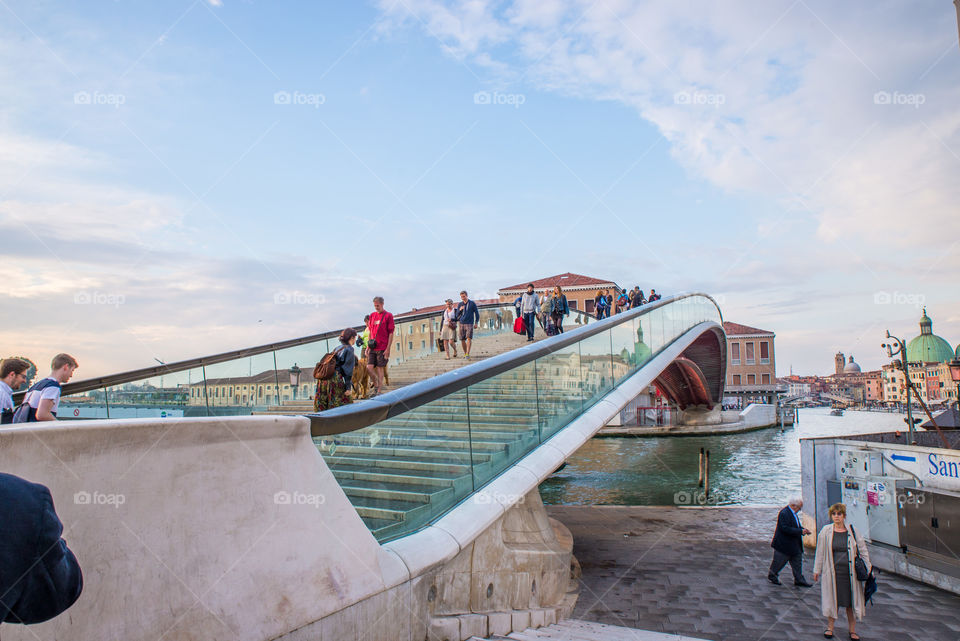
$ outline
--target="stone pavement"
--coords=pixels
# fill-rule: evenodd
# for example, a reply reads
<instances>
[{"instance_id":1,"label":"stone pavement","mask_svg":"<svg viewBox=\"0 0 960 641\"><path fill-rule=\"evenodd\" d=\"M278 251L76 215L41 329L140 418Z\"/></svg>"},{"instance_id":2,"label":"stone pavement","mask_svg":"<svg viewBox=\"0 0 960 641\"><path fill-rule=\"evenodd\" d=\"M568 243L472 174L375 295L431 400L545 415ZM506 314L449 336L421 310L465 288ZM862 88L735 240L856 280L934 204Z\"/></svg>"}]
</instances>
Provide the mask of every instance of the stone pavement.
<instances>
[{"instance_id":1,"label":"stone pavement","mask_svg":"<svg viewBox=\"0 0 960 641\"><path fill-rule=\"evenodd\" d=\"M826 623L820 612L820 587L794 588L788 565L781 573L782 586L772 585L766 578L773 551L769 545L778 508L688 508L641 506L547 506L548 513L570 529L574 538L574 553L582 568L581 591L573 617L607 624L698 637L715 641L775 641L822 638ZM863 640L902 641L960 641L960 597L886 572L879 578L879 591L856 630ZM837 622L835 639L848 639L845 615ZM813 553L806 553L803 573L812 581Z\"/></svg>"}]
</instances>

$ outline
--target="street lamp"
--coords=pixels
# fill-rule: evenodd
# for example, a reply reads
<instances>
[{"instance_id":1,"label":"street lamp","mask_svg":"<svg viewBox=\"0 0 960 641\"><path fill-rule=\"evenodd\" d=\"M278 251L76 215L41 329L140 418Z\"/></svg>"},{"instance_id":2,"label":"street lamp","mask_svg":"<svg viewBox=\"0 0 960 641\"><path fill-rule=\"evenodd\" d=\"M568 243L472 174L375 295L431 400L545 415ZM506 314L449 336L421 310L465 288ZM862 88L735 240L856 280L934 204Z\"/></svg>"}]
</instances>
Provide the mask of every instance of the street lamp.
<instances>
[{"instance_id":1,"label":"street lamp","mask_svg":"<svg viewBox=\"0 0 960 641\"><path fill-rule=\"evenodd\" d=\"M900 355L900 364L905 377L908 432L908 440L910 444L915 444L914 435L914 423L912 415L912 410L911 391L912 387L909 375L909 370L907 358L907 349L905 343L900 339L890 334L889 330L886 330L886 338L895 341L895 345L888 342L881 345L887 350L888 357L892 359L895 355Z\"/></svg>"},{"instance_id":2,"label":"street lamp","mask_svg":"<svg viewBox=\"0 0 960 641\"><path fill-rule=\"evenodd\" d=\"M302 370L295 364L288 371L290 384L293 389L293 400L296 400L297 390L299 386L299 383Z\"/></svg>"},{"instance_id":3,"label":"street lamp","mask_svg":"<svg viewBox=\"0 0 960 641\"><path fill-rule=\"evenodd\" d=\"M958 405L958 409L960 409L960 358L954 358L948 364L950 371L951 377L957 387L957 395L955 399ZM956 1L960 3L960 0Z\"/></svg>"}]
</instances>

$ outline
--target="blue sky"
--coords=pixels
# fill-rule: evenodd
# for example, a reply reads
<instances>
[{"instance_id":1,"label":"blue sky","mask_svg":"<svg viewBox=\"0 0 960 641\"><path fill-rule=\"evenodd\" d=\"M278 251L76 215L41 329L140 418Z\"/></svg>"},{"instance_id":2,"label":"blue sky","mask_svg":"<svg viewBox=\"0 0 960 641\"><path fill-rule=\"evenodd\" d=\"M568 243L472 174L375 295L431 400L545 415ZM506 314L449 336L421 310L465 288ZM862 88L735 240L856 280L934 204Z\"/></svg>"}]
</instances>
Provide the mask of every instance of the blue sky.
<instances>
[{"instance_id":1,"label":"blue sky","mask_svg":"<svg viewBox=\"0 0 960 641\"><path fill-rule=\"evenodd\" d=\"M905 6L892 2L655 3L541 0L455 2L399 0L365 3L212 1L126 2L4 2L0 2L0 236L5 239L0 355L24 354L42 363L61 350L74 353L89 376L356 324L374 294L384 294L393 312L433 304L464 287L482 296L524 280L571 270L670 293L700 289L717 296L728 319L777 331L778 372L827 373L839 349L869 368L881 365L883 330L913 336L923 303L948 342L960 342L960 309L956 286L960 152L960 53L955 10L950 2ZM276 304L279 296L296 292L307 305Z\"/></svg>"}]
</instances>

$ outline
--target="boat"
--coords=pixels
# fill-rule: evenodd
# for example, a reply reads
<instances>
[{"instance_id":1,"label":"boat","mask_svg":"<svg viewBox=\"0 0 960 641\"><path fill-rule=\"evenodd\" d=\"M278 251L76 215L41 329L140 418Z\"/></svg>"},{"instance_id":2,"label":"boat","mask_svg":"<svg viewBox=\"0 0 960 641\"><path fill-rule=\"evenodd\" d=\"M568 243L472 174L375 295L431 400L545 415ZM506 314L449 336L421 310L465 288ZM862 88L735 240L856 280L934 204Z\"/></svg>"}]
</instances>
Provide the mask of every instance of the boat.
<instances>
[{"instance_id":1,"label":"boat","mask_svg":"<svg viewBox=\"0 0 960 641\"><path fill-rule=\"evenodd\" d=\"M839 408L834 408L836 409L831 410L830 415L833 416L843 416L843 410Z\"/></svg>"}]
</instances>

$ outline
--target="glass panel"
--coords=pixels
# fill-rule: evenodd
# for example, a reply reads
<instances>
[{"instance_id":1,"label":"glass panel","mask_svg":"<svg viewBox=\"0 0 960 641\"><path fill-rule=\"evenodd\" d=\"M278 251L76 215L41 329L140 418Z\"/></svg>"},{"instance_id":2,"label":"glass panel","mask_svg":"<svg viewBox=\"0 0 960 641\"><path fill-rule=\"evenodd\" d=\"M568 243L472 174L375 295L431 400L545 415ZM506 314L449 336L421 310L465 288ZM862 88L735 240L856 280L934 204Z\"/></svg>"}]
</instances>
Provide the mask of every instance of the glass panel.
<instances>
[{"instance_id":1,"label":"glass panel","mask_svg":"<svg viewBox=\"0 0 960 641\"><path fill-rule=\"evenodd\" d=\"M207 406L204 396L204 380L202 367L189 370L173 373L109 387L107 391L107 399L109 418L171 418L207 416Z\"/></svg>"},{"instance_id":2,"label":"glass panel","mask_svg":"<svg viewBox=\"0 0 960 641\"><path fill-rule=\"evenodd\" d=\"M611 359L611 338L609 330L579 341L582 369L584 409L590 406L613 388L613 373Z\"/></svg>"},{"instance_id":3,"label":"glass panel","mask_svg":"<svg viewBox=\"0 0 960 641\"><path fill-rule=\"evenodd\" d=\"M660 328L655 326L655 319L658 312L654 311L640 317L642 331L642 335L648 344L652 354L656 354L661 348L663 344L662 340L662 336Z\"/></svg>"},{"instance_id":4,"label":"glass panel","mask_svg":"<svg viewBox=\"0 0 960 641\"><path fill-rule=\"evenodd\" d=\"M277 372L274 363L274 354L271 352L206 366L205 370L207 394L206 402L210 415L218 416L233 415L245 415L277 405ZM302 391L306 388L308 400L311 393L313 364L300 361L297 366L301 368L300 383L297 396L298 400L302 398ZM280 371L280 380L281 388L286 384L286 396L291 396L293 392L289 385L289 373ZM195 402L200 403L203 399L197 398ZM312 345L323 345L323 341Z\"/></svg>"},{"instance_id":5,"label":"glass panel","mask_svg":"<svg viewBox=\"0 0 960 641\"><path fill-rule=\"evenodd\" d=\"M108 412L106 393L104 389L99 389L86 392L64 396L60 399L56 414L57 418L61 420L81 420L113 418Z\"/></svg>"},{"instance_id":6,"label":"glass panel","mask_svg":"<svg viewBox=\"0 0 960 641\"><path fill-rule=\"evenodd\" d=\"M579 345L573 344L541 358L536 361L538 399L538 409L541 431L541 439L545 440L583 411L582 394L582 378Z\"/></svg>"},{"instance_id":7,"label":"glass panel","mask_svg":"<svg viewBox=\"0 0 960 641\"><path fill-rule=\"evenodd\" d=\"M534 448L539 444L538 405L535 363L531 362L476 384L468 388L470 433L474 458L474 481L477 488L502 472L514 462Z\"/></svg>"},{"instance_id":8,"label":"glass panel","mask_svg":"<svg viewBox=\"0 0 960 641\"><path fill-rule=\"evenodd\" d=\"M316 383L312 375L314 367L326 353L341 345L337 337L302 345L275 351L275 361L264 362L261 368L248 368L256 374L259 370L268 388L265 392L274 395L269 404L288 408L292 411L313 411L313 399ZM299 385L291 385L291 370L300 369ZM211 393L209 381L214 376L209 366L207 370L208 384L208 397ZM268 381L271 371L276 382ZM214 405L214 397L210 396L211 409Z\"/></svg>"},{"instance_id":9,"label":"glass panel","mask_svg":"<svg viewBox=\"0 0 960 641\"><path fill-rule=\"evenodd\" d=\"M635 329L636 325L636 319L619 324L610 330L612 345L612 361L615 384L618 384L631 375L636 369L636 362L635 358L638 339Z\"/></svg>"},{"instance_id":10,"label":"glass panel","mask_svg":"<svg viewBox=\"0 0 960 641\"><path fill-rule=\"evenodd\" d=\"M463 390L376 424L353 432L314 439L318 449L359 514L378 540L382 541L406 535L428 524L474 491L472 466L487 464L493 455L483 450L471 452L467 419L467 392Z\"/></svg>"}]
</instances>

